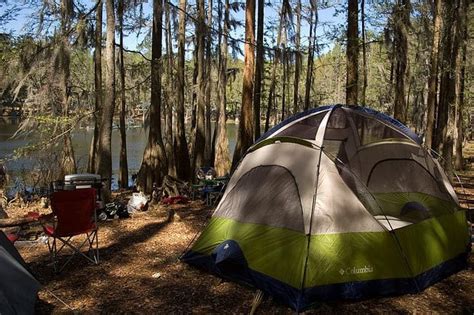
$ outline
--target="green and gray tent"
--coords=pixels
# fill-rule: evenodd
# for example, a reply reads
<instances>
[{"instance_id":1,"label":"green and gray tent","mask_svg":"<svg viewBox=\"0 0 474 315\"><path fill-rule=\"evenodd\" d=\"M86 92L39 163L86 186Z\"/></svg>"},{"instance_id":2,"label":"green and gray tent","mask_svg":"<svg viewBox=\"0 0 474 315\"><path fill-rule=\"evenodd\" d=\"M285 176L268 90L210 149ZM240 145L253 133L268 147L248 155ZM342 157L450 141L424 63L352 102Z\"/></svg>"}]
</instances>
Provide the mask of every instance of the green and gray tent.
<instances>
[{"instance_id":1,"label":"green and gray tent","mask_svg":"<svg viewBox=\"0 0 474 315\"><path fill-rule=\"evenodd\" d=\"M422 146L419 137L395 119L367 108L335 105L313 109L288 119L266 133L246 154L235 171L218 206L206 228L183 258L185 262L205 269L222 277L254 286L299 311L319 300L336 299L357 299L372 296L417 292L465 267L470 249L470 242L465 211L461 210L455 193L440 165Z\"/></svg>"}]
</instances>

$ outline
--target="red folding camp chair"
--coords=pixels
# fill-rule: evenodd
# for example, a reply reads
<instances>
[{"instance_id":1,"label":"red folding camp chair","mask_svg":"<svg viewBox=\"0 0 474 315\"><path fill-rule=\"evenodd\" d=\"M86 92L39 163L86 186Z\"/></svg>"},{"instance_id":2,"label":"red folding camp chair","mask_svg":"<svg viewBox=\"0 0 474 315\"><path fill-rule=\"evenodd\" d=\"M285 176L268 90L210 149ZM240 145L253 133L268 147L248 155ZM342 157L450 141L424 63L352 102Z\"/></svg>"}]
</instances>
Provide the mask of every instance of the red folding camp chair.
<instances>
[{"instance_id":1,"label":"red folding camp chair","mask_svg":"<svg viewBox=\"0 0 474 315\"><path fill-rule=\"evenodd\" d=\"M76 254L79 254L94 264L98 264L99 260L97 222L95 210L96 204L96 191L93 187L86 189L79 189L68 191L62 191L54 192L51 198L51 205L53 213L57 220L53 226L43 225L44 233L49 236L48 241L48 245L55 271L60 273ZM74 252L58 270L58 256L61 250L67 246ZM72 243L72 238L76 236L80 236L85 234L85 239L76 246ZM87 255L80 250L88 245ZM56 241L60 241L59 245Z\"/></svg>"}]
</instances>

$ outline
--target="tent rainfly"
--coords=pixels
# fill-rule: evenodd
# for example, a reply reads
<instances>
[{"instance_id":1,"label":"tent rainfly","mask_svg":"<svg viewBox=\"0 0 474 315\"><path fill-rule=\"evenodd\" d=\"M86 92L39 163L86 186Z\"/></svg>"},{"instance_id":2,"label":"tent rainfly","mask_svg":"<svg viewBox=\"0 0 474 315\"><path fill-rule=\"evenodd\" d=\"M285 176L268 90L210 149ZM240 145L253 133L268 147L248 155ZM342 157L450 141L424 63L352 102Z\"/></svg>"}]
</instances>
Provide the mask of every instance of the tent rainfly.
<instances>
[{"instance_id":1,"label":"tent rainfly","mask_svg":"<svg viewBox=\"0 0 474 315\"><path fill-rule=\"evenodd\" d=\"M16 249L4 233L0 230L0 314L34 314L34 308L40 286L39 282L34 278L28 270L26 264Z\"/></svg>"},{"instance_id":2,"label":"tent rainfly","mask_svg":"<svg viewBox=\"0 0 474 315\"><path fill-rule=\"evenodd\" d=\"M361 107L336 105L316 108L289 118L266 133L248 150L235 171L219 204L206 228L181 260L228 279L249 284L263 291L298 311L304 310L317 301L332 299L358 299L367 297L418 292L432 284L466 267L470 243L465 211L460 209L457 197L447 177L439 164L421 144L420 138L408 128L393 118L370 109Z\"/></svg>"}]
</instances>

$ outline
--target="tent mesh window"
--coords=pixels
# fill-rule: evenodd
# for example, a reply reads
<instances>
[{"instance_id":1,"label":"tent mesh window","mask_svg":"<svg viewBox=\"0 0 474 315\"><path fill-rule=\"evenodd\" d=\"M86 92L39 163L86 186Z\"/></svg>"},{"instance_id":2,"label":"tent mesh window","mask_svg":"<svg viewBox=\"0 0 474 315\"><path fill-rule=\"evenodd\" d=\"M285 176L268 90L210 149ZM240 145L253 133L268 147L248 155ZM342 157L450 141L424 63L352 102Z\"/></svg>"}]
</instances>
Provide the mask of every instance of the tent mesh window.
<instances>
[{"instance_id":1,"label":"tent mesh window","mask_svg":"<svg viewBox=\"0 0 474 315\"><path fill-rule=\"evenodd\" d=\"M454 212L457 207L450 197L440 186L433 176L420 164L413 160L405 159L394 159L379 162L372 168L367 181L367 186L384 209L385 213L395 217L403 218L407 221L414 222L418 222L432 217L445 215Z\"/></svg>"},{"instance_id":2,"label":"tent mesh window","mask_svg":"<svg viewBox=\"0 0 474 315\"><path fill-rule=\"evenodd\" d=\"M273 165L268 166L259 166L252 169L243 175L221 203L213 216L232 219L240 222L262 224L277 227L281 227L304 232L303 213L297 186L294 178L290 172L284 167Z\"/></svg>"},{"instance_id":3,"label":"tent mesh window","mask_svg":"<svg viewBox=\"0 0 474 315\"><path fill-rule=\"evenodd\" d=\"M322 120L327 112L323 113L319 113L297 122L294 124L278 133L277 136L287 136L294 137L311 140L314 140Z\"/></svg>"},{"instance_id":4,"label":"tent mesh window","mask_svg":"<svg viewBox=\"0 0 474 315\"><path fill-rule=\"evenodd\" d=\"M354 121L360 140L360 144L363 145L386 140L410 140L409 138L400 132L393 128L383 123L376 119L371 118L361 115L357 114L353 114L352 118Z\"/></svg>"}]
</instances>

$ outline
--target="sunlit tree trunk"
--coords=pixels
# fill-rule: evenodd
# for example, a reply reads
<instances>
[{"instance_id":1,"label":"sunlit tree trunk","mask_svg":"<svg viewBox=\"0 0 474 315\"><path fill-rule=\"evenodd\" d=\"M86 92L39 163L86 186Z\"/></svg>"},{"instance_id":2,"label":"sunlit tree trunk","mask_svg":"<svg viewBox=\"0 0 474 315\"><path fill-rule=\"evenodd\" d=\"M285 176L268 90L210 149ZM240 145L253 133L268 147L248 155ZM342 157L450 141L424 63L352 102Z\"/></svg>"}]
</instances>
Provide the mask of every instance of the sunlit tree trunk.
<instances>
[{"instance_id":1,"label":"sunlit tree trunk","mask_svg":"<svg viewBox=\"0 0 474 315\"><path fill-rule=\"evenodd\" d=\"M425 141L426 148L431 149L433 146L433 140L435 120L436 103L437 97L438 75L439 51L441 35L442 21L442 0L434 0L435 6L434 18L433 35L430 56L430 72L428 82L427 111Z\"/></svg>"},{"instance_id":2,"label":"sunlit tree trunk","mask_svg":"<svg viewBox=\"0 0 474 315\"><path fill-rule=\"evenodd\" d=\"M347 47L346 51L347 59L347 67L346 90L346 104L351 105L357 105L358 101L358 65L359 49L358 26L358 0L348 0L348 16L347 39Z\"/></svg>"},{"instance_id":3,"label":"sunlit tree trunk","mask_svg":"<svg viewBox=\"0 0 474 315\"><path fill-rule=\"evenodd\" d=\"M119 52L120 66L120 78L121 92L120 96L121 104L119 127L120 127L120 137L121 143L120 152L119 183L120 188L128 188L128 168L127 155L126 126L125 122L126 116L126 108L125 73L125 69L123 49L123 40L124 0L119 0L118 5L119 34L120 48Z\"/></svg>"},{"instance_id":4,"label":"sunlit tree trunk","mask_svg":"<svg viewBox=\"0 0 474 315\"><path fill-rule=\"evenodd\" d=\"M241 114L239 124L239 133L232 163L233 168L235 168L240 160L252 143L254 135L253 104L253 94L255 65L255 0L246 0L245 23L245 50L242 95L242 99Z\"/></svg>"},{"instance_id":5,"label":"sunlit tree trunk","mask_svg":"<svg viewBox=\"0 0 474 315\"><path fill-rule=\"evenodd\" d=\"M179 5L180 10L179 13L179 25L178 48L178 59L177 82L177 105L176 116L177 134L175 135L176 149L176 158L177 156L176 164L178 177L186 180L190 178L190 159L186 137L185 128L185 40L186 18L186 0L180 0Z\"/></svg>"},{"instance_id":6,"label":"sunlit tree trunk","mask_svg":"<svg viewBox=\"0 0 474 315\"><path fill-rule=\"evenodd\" d=\"M197 94L196 125L193 158L193 170L195 171L205 165L205 100L206 87L205 76L205 62L204 58L205 52L205 43L204 39L206 30L205 23L205 11L204 0L198 0L197 4L198 8L198 17L196 34L197 40L197 78L198 89Z\"/></svg>"},{"instance_id":7,"label":"sunlit tree trunk","mask_svg":"<svg viewBox=\"0 0 474 315\"><path fill-rule=\"evenodd\" d=\"M95 91L94 95L95 99L93 119L94 123L94 129L89 151L88 168L87 167L89 173L95 173L97 168L96 158L98 145L98 138L100 115L102 108L102 59L102 18L103 4L102 0L97 0L97 6L95 20L94 49L94 85Z\"/></svg>"},{"instance_id":8,"label":"sunlit tree trunk","mask_svg":"<svg viewBox=\"0 0 474 315\"><path fill-rule=\"evenodd\" d=\"M229 0L225 0L225 7L223 25L223 32L222 41L219 53L219 70L218 91L219 113L217 125L217 135L214 164L217 175L222 176L228 173L231 165L226 126L226 104L227 100L226 96L227 74L226 76L227 66L227 62L228 46L227 42L228 38L229 6ZM220 18L218 23L221 23Z\"/></svg>"},{"instance_id":9,"label":"sunlit tree trunk","mask_svg":"<svg viewBox=\"0 0 474 315\"><path fill-rule=\"evenodd\" d=\"M153 0L152 47L151 76L151 89L150 112L149 118L150 122L148 141L145 150L141 166L137 178L137 182L140 189L146 192L150 192L154 183L161 185L164 176L167 172L167 161L162 138L161 127L161 108L162 102L161 97L162 79L161 81L162 73L162 19L163 7L162 0Z\"/></svg>"},{"instance_id":10,"label":"sunlit tree trunk","mask_svg":"<svg viewBox=\"0 0 474 315\"><path fill-rule=\"evenodd\" d=\"M115 23L114 0L106 0L106 20L107 24L106 29L105 69L105 97L100 117L101 119L98 142L99 142L97 159L98 157L98 167L97 171L103 178L108 180L109 184L105 186L104 196L106 200L110 197L110 192L112 177L111 135L112 131L112 122L114 113L115 101Z\"/></svg>"}]
</instances>

